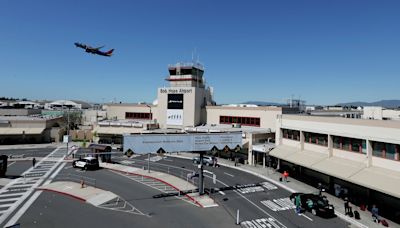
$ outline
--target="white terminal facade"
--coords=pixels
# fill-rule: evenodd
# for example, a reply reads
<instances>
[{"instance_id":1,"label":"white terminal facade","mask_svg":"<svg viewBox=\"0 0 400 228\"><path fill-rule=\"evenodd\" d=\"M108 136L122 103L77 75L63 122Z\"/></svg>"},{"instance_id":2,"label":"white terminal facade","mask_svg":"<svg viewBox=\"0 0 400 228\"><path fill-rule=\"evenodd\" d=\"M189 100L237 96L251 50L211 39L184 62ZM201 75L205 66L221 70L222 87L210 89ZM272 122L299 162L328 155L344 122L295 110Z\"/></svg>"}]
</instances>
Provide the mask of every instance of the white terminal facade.
<instances>
[{"instance_id":1,"label":"white terminal facade","mask_svg":"<svg viewBox=\"0 0 400 228\"><path fill-rule=\"evenodd\" d=\"M204 78L204 68L197 64L177 64L168 67L169 75L166 79L169 83L169 87L158 88L157 101L152 104L105 104L108 120L100 123L94 130L104 143L121 143L123 134L185 132L221 132L238 131L242 132L243 143L241 153L248 164L277 167L280 171L288 170L291 176L315 186L321 184L330 192L339 196L347 195L355 205L374 203L380 205L380 213L400 223L400 121L356 119L336 117L309 116L298 114L298 108L248 105L238 105L216 106L213 97L212 89L206 86ZM231 157L239 151L218 151L219 156Z\"/></svg>"}]
</instances>

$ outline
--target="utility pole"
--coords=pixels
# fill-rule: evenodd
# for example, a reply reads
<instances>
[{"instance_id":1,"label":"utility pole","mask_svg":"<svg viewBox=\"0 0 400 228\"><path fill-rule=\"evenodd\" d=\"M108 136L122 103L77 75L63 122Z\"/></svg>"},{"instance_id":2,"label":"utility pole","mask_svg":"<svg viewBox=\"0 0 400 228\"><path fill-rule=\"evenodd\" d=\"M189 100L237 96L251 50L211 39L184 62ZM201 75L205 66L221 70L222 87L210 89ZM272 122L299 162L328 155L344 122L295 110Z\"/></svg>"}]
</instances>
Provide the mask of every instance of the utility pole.
<instances>
[{"instance_id":1,"label":"utility pole","mask_svg":"<svg viewBox=\"0 0 400 228\"><path fill-rule=\"evenodd\" d=\"M199 166L200 170L199 175L199 195L204 195L204 191L203 176L203 151L200 151L200 162Z\"/></svg>"},{"instance_id":2,"label":"utility pole","mask_svg":"<svg viewBox=\"0 0 400 228\"><path fill-rule=\"evenodd\" d=\"M149 122L152 123L152 113L151 106L146 104L146 106L150 109Z\"/></svg>"},{"instance_id":3,"label":"utility pole","mask_svg":"<svg viewBox=\"0 0 400 228\"><path fill-rule=\"evenodd\" d=\"M150 153L148 153L148 173L150 173Z\"/></svg>"},{"instance_id":4,"label":"utility pole","mask_svg":"<svg viewBox=\"0 0 400 228\"><path fill-rule=\"evenodd\" d=\"M69 144L70 127L69 111L69 108L68 107L67 116L67 147L66 156L68 156Z\"/></svg>"}]
</instances>

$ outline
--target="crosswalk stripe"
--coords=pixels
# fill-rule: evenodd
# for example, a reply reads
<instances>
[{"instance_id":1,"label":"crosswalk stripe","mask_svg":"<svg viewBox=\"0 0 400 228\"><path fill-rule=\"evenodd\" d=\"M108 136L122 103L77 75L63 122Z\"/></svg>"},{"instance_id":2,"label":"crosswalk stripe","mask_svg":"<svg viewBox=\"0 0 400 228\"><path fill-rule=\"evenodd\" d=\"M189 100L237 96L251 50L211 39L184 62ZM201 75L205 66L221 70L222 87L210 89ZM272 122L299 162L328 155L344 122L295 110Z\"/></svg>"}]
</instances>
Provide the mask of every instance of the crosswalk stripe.
<instances>
[{"instance_id":1,"label":"crosswalk stripe","mask_svg":"<svg viewBox=\"0 0 400 228\"><path fill-rule=\"evenodd\" d=\"M20 198L8 198L4 199L0 199L0 204L2 202L6 202L15 201L19 199Z\"/></svg>"},{"instance_id":2,"label":"crosswalk stripe","mask_svg":"<svg viewBox=\"0 0 400 228\"><path fill-rule=\"evenodd\" d=\"M11 193L5 192L0 194L0 198L7 197L16 196L20 196L24 194L22 193Z\"/></svg>"}]
</instances>

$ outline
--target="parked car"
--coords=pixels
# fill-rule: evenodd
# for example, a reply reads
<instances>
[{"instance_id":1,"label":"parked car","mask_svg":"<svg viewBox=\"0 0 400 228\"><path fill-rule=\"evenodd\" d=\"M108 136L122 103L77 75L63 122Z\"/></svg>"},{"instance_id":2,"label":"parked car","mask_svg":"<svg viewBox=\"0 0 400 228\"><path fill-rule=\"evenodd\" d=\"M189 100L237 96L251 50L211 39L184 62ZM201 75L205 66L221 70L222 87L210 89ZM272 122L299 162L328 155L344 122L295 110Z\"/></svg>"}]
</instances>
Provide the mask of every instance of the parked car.
<instances>
[{"instance_id":1,"label":"parked car","mask_svg":"<svg viewBox=\"0 0 400 228\"><path fill-rule=\"evenodd\" d=\"M99 162L97 158L93 157L87 157L73 161L72 165L75 169L77 167L85 170L92 169L92 170L99 169Z\"/></svg>"},{"instance_id":2,"label":"parked car","mask_svg":"<svg viewBox=\"0 0 400 228\"><path fill-rule=\"evenodd\" d=\"M308 211L315 215L322 217L334 217L335 215L334 211L334 207L331 203L330 205L326 197L319 195L315 194L297 193L293 193L290 195L290 199L294 204L295 202L295 198L298 194L300 196L301 208L302 211Z\"/></svg>"},{"instance_id":3,"label":"parked car","mask_svg":"<svg viewBox=\"0 0 400 228\"><path fill-rule=\"evenodd\" d=\"M203 165L205 165L212 166L214 163L214 161L212 157L203 156ZM200 156L197 156L192 158L193 163L198 164L200 164Z\"/></svg>"}]
</instances>

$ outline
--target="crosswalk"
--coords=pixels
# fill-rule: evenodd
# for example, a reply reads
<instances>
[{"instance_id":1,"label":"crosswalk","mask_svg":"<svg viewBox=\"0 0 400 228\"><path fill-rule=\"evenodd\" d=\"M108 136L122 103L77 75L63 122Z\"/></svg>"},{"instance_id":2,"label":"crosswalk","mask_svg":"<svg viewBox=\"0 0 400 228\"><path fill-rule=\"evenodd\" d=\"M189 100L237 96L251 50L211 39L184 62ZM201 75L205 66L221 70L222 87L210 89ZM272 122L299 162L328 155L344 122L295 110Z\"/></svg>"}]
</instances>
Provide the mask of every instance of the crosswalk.
<instances>
[{"instance_id":1,"label":"crosswalk","mask_svg":"<svg viewBox=\"0 0 400 228\"><path fill-rule=\"evenodd\" d=\"M267 200L261 201L261 203L270 209L274 211L281 211L288 210L296 208L292 201L288 198L290 197L287 197L283 198L275 199L271 200Z\"/></svg>"},{"instance_id":2,"label":"crosswalk","mask_svg":"<svg viewBox=\"0 0 400 228\"><path fill-rule=\"evenodd\" d=\"M269 190L274 190L278 189L278 187L268 182L261 182L263 183L255 184L248 184L253 186L251 186L245 185L245 186L238 188L237 187L237 191L241 193L242 194L247 194L251 193L262 192L266 190L264 189L271 191Z\"/></svg>"},{"instance_id":3,"label":"crosswalk","mask_svg":"<svg viewBox=\"0 0 400 228\"><path fill-rule=\"evenodd\" d=\"M155 157L150 157L150 161L153 162L157 162L163 159L163 157L159 156L153 156ZM144 159L147 161L148 159L149 158Z\"/></svg>"},{"instance_id":4,"label":"crosswalk","mask_svg":"<svg viewBox=\"0 0 400 228\"><path fill-rule=\"evenodd\" d=\"M19 205L33 192L35 188L39 186L60 163L64 158L66 154L66 148L62 149L58 148L52 152L40 161L36 163L36 166L29 169L22 174L20 178L15 179L0 189L0 224L2 224Z\"/></svg>"},{"instance_id":5,"label":"crosswalk","mask_svg":"<svg viewBox=\"0 0 400 228\"><path fill-rule=\"evenodd\" d=\"M241 227L248 228L262 228L266 227L271 228L281 228L286 227L279 222L273 218L259 218L261 219L256 219L252 220L244 221L240 223Z\"/></svg>"},{"instance_id":6,"label":"crosswalk","mask_svg":"<svg viewBox=\"0 0 400 228\"><path fill-rule=\"evenodd\" d=\"M257 192L261 192L264 191L264 188L260 186L253 186L255 187L250 187L237 189L237 191L243 194L253 193Z\"/></svg>"},{"instance_id":7,"label":"crosswalk","mask_svg":"<svg viewBox=\"0 0 400 228\"><path fill-rule=\"evenodd\" d=\"M260 183L261 185L262 186L266 189L269 190L273 190L278 189L278 187L268 182L264 182Z\"/></svg>"}]
</instances>

